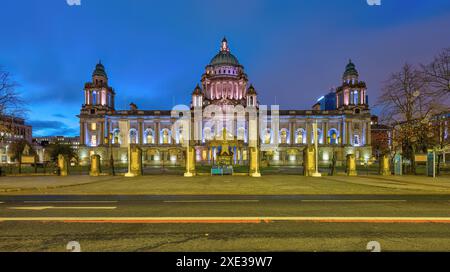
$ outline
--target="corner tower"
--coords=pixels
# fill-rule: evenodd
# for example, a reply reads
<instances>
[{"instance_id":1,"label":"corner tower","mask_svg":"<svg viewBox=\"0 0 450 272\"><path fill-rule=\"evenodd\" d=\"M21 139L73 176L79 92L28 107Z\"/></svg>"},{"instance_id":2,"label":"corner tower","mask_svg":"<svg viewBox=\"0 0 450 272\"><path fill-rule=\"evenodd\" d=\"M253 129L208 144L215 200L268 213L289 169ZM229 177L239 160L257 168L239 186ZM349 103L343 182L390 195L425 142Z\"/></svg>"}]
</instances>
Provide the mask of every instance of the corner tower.
<instances>
[{"instance_id":1,"label":"corner tower","mask_svg":"<svg viewBox=\"0 0 450 272\"><path fill-rule=\"evenodd\" d=\"M105 112L110 111L114 111L114 101L115 93L113 88L109 87L108 82L108 78L107 74L103 65L100 61L96 66L93 72L92 77L92 82L85 83L84 93L85 91L85 99L83 109L89 109L91 113L97 113L97 111Z\"/></svg>"},{"instance_id":2,"label":"corner tower","mask_svg":"<svg viewBox=\"0 0 450 272\"><path fill-rule=\"evenodd\" d=\"M368 110L368 104L366 83L359 80L359 74L354 63L350 59L342 78L342 85L336 89L336 103L337 109L346 110L352 110L356 113L366 110Z\"/></svg>"}]
</instances>

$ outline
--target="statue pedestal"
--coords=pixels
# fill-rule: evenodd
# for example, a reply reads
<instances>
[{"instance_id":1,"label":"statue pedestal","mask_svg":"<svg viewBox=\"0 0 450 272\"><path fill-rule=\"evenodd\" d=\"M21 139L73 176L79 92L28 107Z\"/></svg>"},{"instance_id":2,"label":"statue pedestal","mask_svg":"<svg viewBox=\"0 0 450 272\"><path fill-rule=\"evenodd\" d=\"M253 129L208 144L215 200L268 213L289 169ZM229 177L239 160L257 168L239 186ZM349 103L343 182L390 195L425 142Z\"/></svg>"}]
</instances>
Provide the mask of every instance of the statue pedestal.
<instances>
[{"instance_id":1,"label":"statue pedestal","mask_svg":"<svg viewBox=\"0 0 450 272\"><path fill-rule=\"evenodd\" d=\"M354 154L348 154L347 157L347 165L346 167L347 171L347 175L350 176L357 176L356 165L356 159Z\"/></svg>"},{"instance_id":2,"label":"statue pedestal","mask_svg":"<svg viewBox=\"0 0 450 272\"><path fill-rule=\"evenodd\" d=\"M142 152L140 148L136 147L132 147L131 149L130 147L130 153L131 153L129 157L130 158L129 165L129 172L125 174L125 177L132 177L141 176L142 174Z\"/></svg>"},{"instance_id":3,"label":"statue pedestal","mask_svg":"<svg viewBox=\"0 0 450 272\"><path fill-rule=\"evenodd\" d=\"M91 158L91 166L89 174L91 176L99 176L101 171L100 168L100 156L98 155L92 155Z\"/></svg>"}]
</instances>

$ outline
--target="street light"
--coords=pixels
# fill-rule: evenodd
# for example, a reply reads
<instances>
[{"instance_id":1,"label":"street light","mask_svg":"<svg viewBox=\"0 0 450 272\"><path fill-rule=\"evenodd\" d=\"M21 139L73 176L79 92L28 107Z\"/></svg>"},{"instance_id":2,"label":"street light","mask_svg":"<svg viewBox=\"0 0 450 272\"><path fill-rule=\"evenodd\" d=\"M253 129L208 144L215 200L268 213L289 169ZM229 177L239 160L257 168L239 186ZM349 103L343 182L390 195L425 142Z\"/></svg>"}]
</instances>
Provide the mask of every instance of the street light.
<instances>
[{"instance_id":1,"label":"street light","mask_svg":"<svg viewBox=\"0 0 450 272\"><path fill-rule=\"evenodd\" d=\"M318 150L318 128L317 119L314 124L313 122L314 143L315 147L315 162L316 160L315 167L315 173L312 174L312 177L321 177L321 173L319 171L318 166L319 168L318 162L319 164L318 155L319 151Z\"/></svg>"},{"instance_id":2,"label":"street light","mask_svg":"<svg viewBox=\"0 0 450 272\"><path fill-rule=\"evenodd\" d=\"M109 142L110 158L110 166L111 170L110 168L111 174L113 176L115 176L114 161L112 149L112 144L113 134L111 133L109 133Z\"/></svg>"}]
</instances>

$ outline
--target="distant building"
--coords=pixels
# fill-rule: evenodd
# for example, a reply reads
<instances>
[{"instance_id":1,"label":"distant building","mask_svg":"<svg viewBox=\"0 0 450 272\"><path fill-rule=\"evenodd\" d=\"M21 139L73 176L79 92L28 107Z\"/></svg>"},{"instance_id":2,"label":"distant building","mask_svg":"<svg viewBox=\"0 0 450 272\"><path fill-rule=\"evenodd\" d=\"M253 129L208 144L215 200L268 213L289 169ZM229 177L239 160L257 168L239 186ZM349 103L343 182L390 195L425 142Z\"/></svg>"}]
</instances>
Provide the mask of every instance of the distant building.
<instances>
[{"instance_id":1,"label":"distant building","mask_svg":"<svg viewBox=\"0 0 450 272\"><path fill-rule=\"evenodd\" d=\"M331 90L329 93L319 98L317 102L313 107L314 110L328 111L335 110L337 109L336 100L336 94L334 90Z\"/></svg>"},{"instance_id":2,"label":"distant building","mask_svg":"<svg viewBox=\"0 0 450 272\"><path fill-rule=\"evenodd\" d=\"M11 161L10 155L8 151L10 144L13 142L21 140L25 140L31 144L32 142L32 127L25 124L25 120L22 118L10 116L0 116L0 163L10 163Z\"/></svg>"},{"instance_id":3,"label":"distant building","mask_svg":"<svg viewBox=\"0 0 450 272\"><path fill-rule=\"evenodd\" d=\"M46 162L50 161L50 154L47 150L47 146L55 144L66 145L70 145L73 149L77 150L80 144L80 140L79 136L72 137L62 136L44 136L42 137L34 137L33 140L34 148L38 156L39 160L39 162Z\"/></svg>"},{"instance_id":4,"label":"distant building","mask_svg":"<svg viewBox=\"0 0 450 272\"><path fill-rule=\"evenodd\" d=\"M379 123L378 116L373 115L371 118L371 130L372 146L372 150L373 156L378 157L383 154L392 151L392 138L393 128L389 126Z\"/></svg>"},{"instance_id":5,"label":"distant building","mask_svg":"<svg viewBox=\"0 0 450 272\"><path fill-rule=\"evenodd\" d=\"M42 137L34 137L33 139L33 143L43 146L46 146L52 144L57 144L70 145L75 148L79 148L78 147L80 143L80 139L79 136L72 137L62 136L44 136Z\"/></svg>"}]
</instances>

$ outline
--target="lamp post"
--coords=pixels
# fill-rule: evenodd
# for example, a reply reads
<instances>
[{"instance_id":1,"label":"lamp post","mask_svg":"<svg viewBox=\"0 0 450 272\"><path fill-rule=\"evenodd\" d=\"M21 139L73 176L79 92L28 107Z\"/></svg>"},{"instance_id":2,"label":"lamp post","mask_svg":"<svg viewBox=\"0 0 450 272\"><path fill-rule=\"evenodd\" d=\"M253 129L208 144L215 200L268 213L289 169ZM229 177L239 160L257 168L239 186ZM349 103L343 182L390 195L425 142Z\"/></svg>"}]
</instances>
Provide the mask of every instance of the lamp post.
<instances>
[{"instance_id":1,"label":"lamp post","mask_svg":"<svg viewBox=\"0 0 450 272\"><path fill-rule=\"evenodd\" d=\"M319 151L318 148L318 128L317 119L314 124L313 122L314 143L315 147L315 173L312 174L313 177L321 177L321 174L318 169L319 165L317 164L319 163L318 156Z\"/></svg>"},{"instance_id":2,"label":"lamp post","mask_svg":"<svg viewBox=\"0 0 450 272\"><path fill-rule=\"evenodd\" d=\"M110 158L110 166L111 170L110 168L111 174L113 176L115 176L114 161L112 148L112 144L113 134L111 133L109 133L109 142Z\"/></svg>"}]
</instances>

